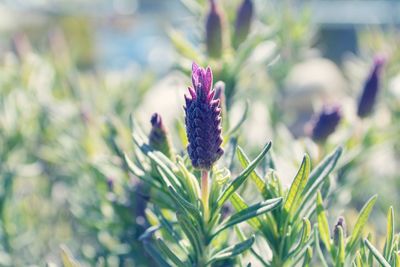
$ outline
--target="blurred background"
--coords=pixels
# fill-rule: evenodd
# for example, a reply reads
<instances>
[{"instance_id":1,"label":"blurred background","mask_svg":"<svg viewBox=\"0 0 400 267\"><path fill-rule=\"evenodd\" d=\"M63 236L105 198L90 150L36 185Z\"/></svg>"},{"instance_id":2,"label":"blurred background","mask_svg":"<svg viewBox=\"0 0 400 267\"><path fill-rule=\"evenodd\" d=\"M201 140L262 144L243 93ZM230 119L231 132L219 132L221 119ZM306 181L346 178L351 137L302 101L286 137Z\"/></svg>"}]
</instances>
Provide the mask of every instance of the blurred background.
<instances>
[{"instance_id":1,"label":"blurred background","mask_svg":"<svg viewBox=\"0 0 400 267\"><path fill-rule=\"evenodd\" d=\"M332 222L339 214L351 218L369 196L379 193L380 205L373 220L379 233L384 234L385 213L389 204L395 204L395 211L399 211L400 161L399 125L400 115L400 2L387 0L322 0L318 1L272 0L254 0L256 13L248 40L239 48L227 47L220 59L208 57L205 44L205 23L209 7L207 0L2 0L0 7L0 266L42 266L47 262L59 263L60 244L66 244L77 258L89 266L153 266L151 260L146 257L138 238L147 226L144 198L138 193L144 190L134 177L130 176L120 157L122 151L130 151L129 114L133 113L148 131L150 115L154 112L162 113L171 131L178 151L184 151L185 144L182 140L183 94L190 82L188 74L193 60L215 68L215 81L221 78L234 93L229 97L229 121L238 121L246 108L246 98L251 107L239 139L254 155L265 139L273 139L278 171L283 179L290 183L305 150L318 159L318 153L326 153L341 143L348 152L335 180L336 190L332 201ZM364 82L377 55L383 55L386 59L380 98L373 116L361 121L356 118L355 107ZM344 117L336 132L322 145L313 143L303 129L311 117L325 104L341 103ZM226 15L227 31L233 31L235 12L241 1L219 0L218 4Z\"/></svg>"}]
</instances>

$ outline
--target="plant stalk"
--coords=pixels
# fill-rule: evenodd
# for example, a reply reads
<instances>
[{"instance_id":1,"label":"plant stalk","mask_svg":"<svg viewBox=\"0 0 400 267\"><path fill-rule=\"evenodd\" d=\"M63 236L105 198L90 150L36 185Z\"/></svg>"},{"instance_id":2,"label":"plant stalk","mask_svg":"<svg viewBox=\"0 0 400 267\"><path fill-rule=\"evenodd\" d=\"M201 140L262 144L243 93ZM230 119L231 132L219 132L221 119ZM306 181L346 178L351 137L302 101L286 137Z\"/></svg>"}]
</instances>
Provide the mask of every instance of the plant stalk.
<instances>
[{"instance_id":1,"label":"plant stalk","mask_svg":"<svg viewBox=\"0 0 400 267\"><path fill-rule=\"evenodd\" d=\"M209 171L207 170L202 170L201 173L201 194L204 210L205 221L208 221L209 217L209 175Z\"/></svg>"}]
</instances>

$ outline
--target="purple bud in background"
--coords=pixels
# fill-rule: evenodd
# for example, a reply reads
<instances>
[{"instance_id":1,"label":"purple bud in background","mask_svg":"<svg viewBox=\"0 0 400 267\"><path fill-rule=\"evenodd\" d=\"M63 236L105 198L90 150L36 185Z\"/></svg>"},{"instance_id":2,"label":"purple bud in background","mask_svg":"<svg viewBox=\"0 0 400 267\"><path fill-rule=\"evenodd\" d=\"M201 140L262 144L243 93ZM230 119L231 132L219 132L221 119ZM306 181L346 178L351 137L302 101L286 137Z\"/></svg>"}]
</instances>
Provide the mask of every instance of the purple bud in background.
<instances>
[{"instance_id":1,"label":"purple bud in background","mask_svg":"<svg viewBox=\"0 0 400 267\"><path fill-rule=\"evenodd\" d=\"M238 48L241 43L246 39L250 31L251 23L252 22L254 9L252 0L243 0L243 1L237 12L235 24L235 29L233 39L233 47Z\"/></svg>"},{"instance_id":2,"label":"purple bud in background","mask_svg":"<svg viewBox=\"0 0 400 267\"><path fill-rule=\"evenodd\" d=\"M152 129L149 135L149 145L156 150L160 151L161 152L168 157L168 158L173 159L173 155L171 142L167 131L163 124L161 116L157 113L154 113L151 118Z\"/></svg>"},{"instance_id":3,"label":"purple bud in background","mask_svg":"<svg viewBox=\"0 0 400 267\"><path fill-rule=\"evenodd\" d=\"M107 177L107 186L109 191L113 191L114 187L114 179L111 177Z\"/></svg>"},{"instance_id":4,"label":"purple bud in background","mask_svg":"<svg viewBox=\"0 0 400 267\"><path fill-rule=\"evenodd\" d=\"M336 245L338 245L339 239L339 227L341 227L343 231L343 235L345 239L346 237L346 226L344 218L341 216L340 216L337 221L334 227L333 236L335 246Z\"/></svg>"},{"instance_id":5,"label":"purple bud in background","mask_svg":"<svg viewBox=\"0 0 400 267\"><path fill-rule=\"evenodd\" d=\"M360 118L364 118L368 116L373 110L376 100L378 92L380 85L380 75L382 67L385 61L383 57L378 57L374 59L374 64L370 74L365 82L362 94L359 100L357 114Z\"/></svg>"},{"instance_id":6,"label":"purple bud in background","mask_svg":"<svg viewBox=\"0 0 400 267\"><path fill-rule=\"evenodd\" d=\"M192 80L193 88L189 86L189 96L185 95L186 106L184 107L185 111L185 120L187 136L189 144L187 148L193 167L204 170L210 170L213 164L222 156L223 150L221 147L222 142L221 129L221 115L220 100L215 98L215 92L212 88L212 73L210 68L205 69L200 67L195 63L192 64Z\"/></svg>"},{"instance_id":7,"label":"purple bud in background","mask_svg":"<svg viewBox=\"0 0 400 267\"><path fill-rule=\"evenodd\" d=\"M210 0L210 10L207 16L206 23L206 43L208 55L211 57L217 58L221 57L223 44L222 27L222 17L216 5L215 0Z\"/></svg>"},{"instance_id":8,"label":"purple bud in background","mask_svg":"<svg viewBox=\"0 0 400 267\"><path fill-rule=\"evenodd\" d=\"M214 86L215 96L214 94L214 99L219 99L220 101L220 105L222 108L225 104L225 83L221 81L218 81Z\"/></svg>"},{"instance_id":9,"label":"purple bud in background","mask_svg":"<svg viewBox=\"0 0 400 267\"><path fill-rule=\"evenodd\" d=\"M330 134L334 132L340 121L342 116L341 110L339 106L335 105L333 106L324 106L322 110L319 114L314 115L309 124L308 132L312 139L317 142L322 142L326 140Z\"/></svg>"}]
</instances>

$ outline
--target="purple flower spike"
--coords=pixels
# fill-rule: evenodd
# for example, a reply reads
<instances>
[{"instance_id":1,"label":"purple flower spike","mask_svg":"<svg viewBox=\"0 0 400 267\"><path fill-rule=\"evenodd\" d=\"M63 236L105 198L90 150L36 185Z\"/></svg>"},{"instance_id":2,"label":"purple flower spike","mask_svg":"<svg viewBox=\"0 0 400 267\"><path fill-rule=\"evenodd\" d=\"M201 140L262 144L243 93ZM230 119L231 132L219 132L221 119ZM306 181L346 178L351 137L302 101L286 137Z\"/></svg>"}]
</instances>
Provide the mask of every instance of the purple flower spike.
<instances>
[{"instance_id":1,"label":"purple flower spike","mask_svg":"<svg viewBox=\"0 0 400 267\"><path fill-rule=\"evenodd\" d=\"M372 68L371 72L364 85L364 88L361 96L359 100L357 114L360 118L364 118L368 116L373 110L376 100L380 85L380 74L385 61L384 57L378 57L374 59L374 64Z\"/></svg>"},{"instance_id":2,"label":"purple flower spike","mask_svg":"<svg viewBox=\"0 0 400 267\"><path fill-rule=\"evenodd\" d=\"M219 58L222 53L223 42L222 31L222 17L220 13L214 0L210 0L210 10L207 17L206 24L206 41L207 51L210 57Z\"/></svg>"},{"instance_id":3,"label":"purple flower spike","mask_svg":"<svg viewBox=\"0 0 400 267\"><path fill-rule=\"evenodd\" d=\"M253 17L253 4L252 0L244 0L238 10L237 13L235 24L235 31L233 43L234 47L237 48L247 37L250 31L251 22Z\"/></svg>"},{"instance_id":4,"label":"purple flower spike","mask_svg":"<svg viewBox=\"0 0 400 267\"><path fill-rule=\"evenodd\" d=\"M335 105L336 106L327 106L323 107L322 111L318 114L312 118L309 127L309 133L311 137L314 141L321 142L325 141L329 135L333 133L338 125L341 119L342 115L340 107Z\"/></svg>"},{"instance_id":5,"label":"purple flower spike","mask_svg":"<svg viewBox=\"0 0 400 267\"><path fill-rule=\"evenodd\" d=\"M156 150L160 151L161 152L169 158L171 159L173 158L172 147L170 139L167 131L163 124L161 116L157 113L154 113L151 118L152 129L149 135L149 145Z\"/></svg>"},{"instance_id":6,"label":"purple flower spike","mask_svg":"<svg viewBox=\"0 0 400 267\"><path fill-rule=\"evenodd\" d=\"M221 147L222 142L221 129L221 115L220 100L214 98L215 92L212 88L212 73L210 68L205 69L200 67L195 63L192 64L192 78L193 88L189 86L189 96L185 95L186 106L184 107L185 111L185 120L187 136L189 143L187 150L193 166L196 168L204 170L210 170L212 166L223 154L223 150Z\"/></svg>"}]
</instances>

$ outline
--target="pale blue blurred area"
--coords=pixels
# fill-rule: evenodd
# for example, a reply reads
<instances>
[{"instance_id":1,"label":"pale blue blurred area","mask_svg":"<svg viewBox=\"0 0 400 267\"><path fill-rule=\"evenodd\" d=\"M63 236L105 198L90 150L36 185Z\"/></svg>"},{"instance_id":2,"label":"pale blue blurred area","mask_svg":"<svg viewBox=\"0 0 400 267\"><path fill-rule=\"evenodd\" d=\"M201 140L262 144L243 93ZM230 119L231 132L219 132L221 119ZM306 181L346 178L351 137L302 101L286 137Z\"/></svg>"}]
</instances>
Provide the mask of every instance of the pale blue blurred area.
<instances>
[{"instance_id":1,"label":"pale blue blurred area","mask_svg":"<svg viewBox=\"0 0 400 267\"><path fill-rule=\"evenodd\" d=\"M26 28L43 27L42 25L50 26L54 18L70 16L79 16L87 18L94 29L95 62L98 67L109 69L123 69L132 64L138 64L143 67L149 67L157 73L163 73L167 71L173 62L173 49L166 34L166 30L171 27L180 29L185 32L190 32L190 16L179 0L70 0L66 1L58 0L49 1L45 0L2 0L0 4L0 14L9 14L8 19L3 20L2 31L15 32L19 30L12 22L13 18L17 21L19 16L24 16L26 21L20 23ZM32 25L25 25L30 23L32 20Z\"/></svg>"},{"instance_id":2,"label":"pale blue blurred area","mask_svg":"<svg viewBox=\"0 0 400 267\"><path fill-rule=\"evenodd\" d=\"M19 24L40 28L44 25L53 23L53 18L69 16L79 16L87 18L93 27L94 49L94 62L98 67L113 70L124 69L135 63L144 68L150 68L155 72L159 74L165 73L174 63L174 49L165 31L170 27L179 30L192 40L195 24L194 19L178 0L2 0L0 4L0 32L4 31L17 32ZM301 1L287 0L271 0L271 2L287 3L299 10L305 7L309 9L312 14L312 22L319 26L320 32L321 48L323 55L339 63L342 55L348 52L357 53L358 46L356 32L358 28L367 25L383 26L400 24L400 0L305 0ZM193 45L199 45L194 40ZM8 16L8 20L3 18ZM23 20L18 19L22 16Z\"/></svg>"}]
</instances>

